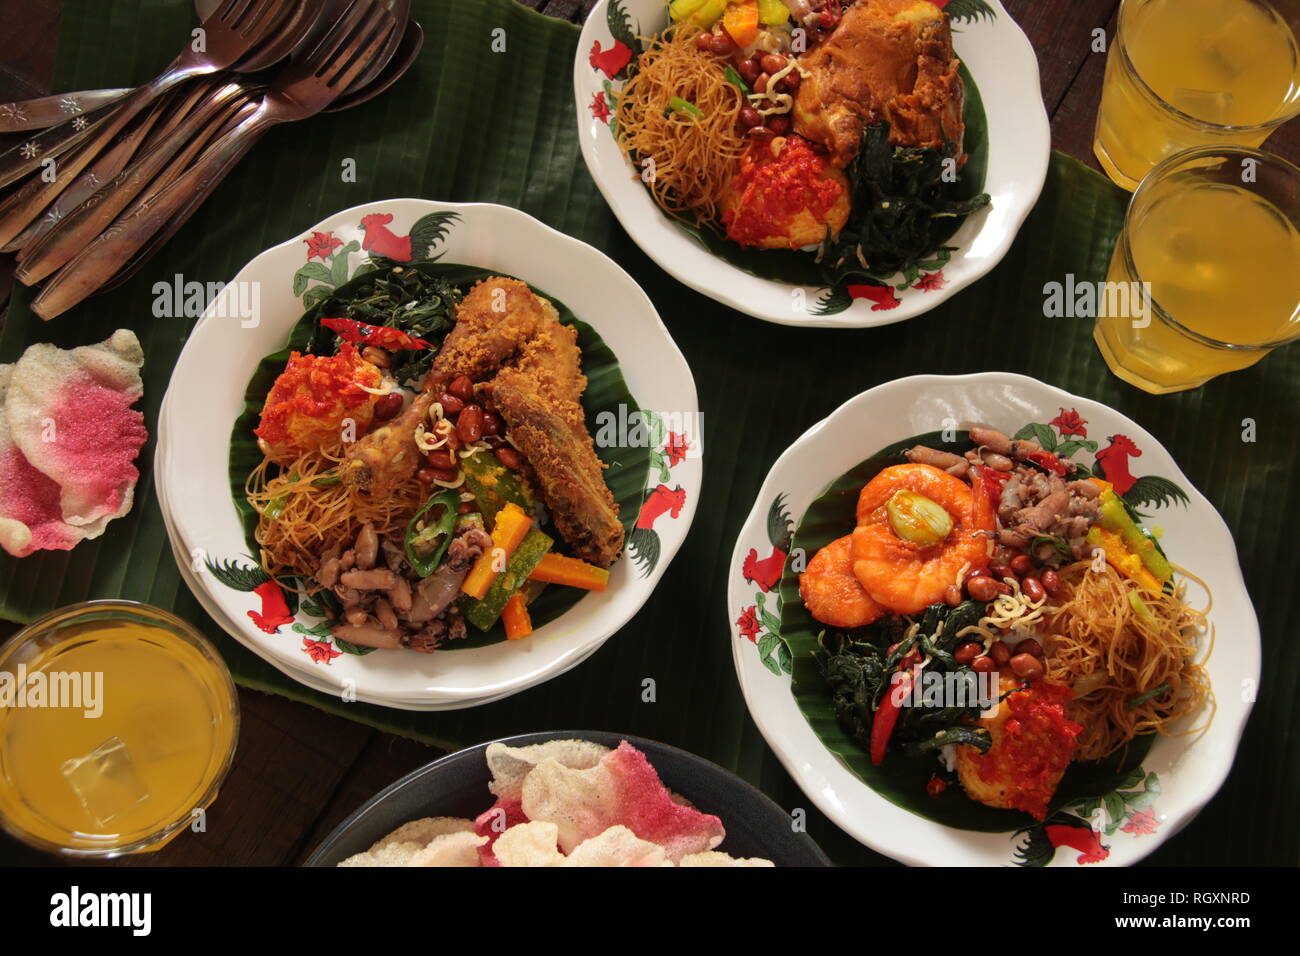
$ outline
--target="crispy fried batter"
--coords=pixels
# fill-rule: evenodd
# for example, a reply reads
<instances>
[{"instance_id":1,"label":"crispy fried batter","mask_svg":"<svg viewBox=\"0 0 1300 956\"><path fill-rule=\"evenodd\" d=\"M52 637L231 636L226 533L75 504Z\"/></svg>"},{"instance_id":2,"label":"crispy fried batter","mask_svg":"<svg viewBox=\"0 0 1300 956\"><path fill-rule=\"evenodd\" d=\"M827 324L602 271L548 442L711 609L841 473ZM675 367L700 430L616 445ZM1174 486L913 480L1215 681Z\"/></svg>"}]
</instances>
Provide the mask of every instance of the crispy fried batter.
<instances>
[{"instance_id":1,"label":"crispy fried batter","mask_svg":"<svg viewBox=\"0 0 1300 956\"><path fill-rule=\"evenodd\" d=\"M551 304L547 301L548 319L539 324L531 339L524 343L517 356L503 371L513 371L527 378L531 388L547 402L563 413L568 421L577 428L585 429L585 416L581 407L581 398L588 380L581 370L581 351L577 344L577 329L561 324Z\"/></svg>"},{"instance_id":2,"label":"crispy fried batter","mask_svg":"<svg viewBox=\"0 0 1300 956\"><path fill-rule=\"evenodd\" d=\"M939 148L950 142L962 158L964 89L953 50L950 25L942 11L927 0L865 0L848 8L834 33L798 61L806 72L794 102L794 126L797 133L828 148L834 166L845 167L858 152L864 129L885 119L890 123L890 139L895 145Z\"/></svg>"},{"instance_id":3,"label":"crispy fried batter","mask_svg":"<svg viewBox=\"0 0 1300 956\"><path fill-rule=\"evenodd\" d=\"M618 517L618 508L603 477L603 466L596 455L591 437L585 426L581 406L571 399L554 400L555 388L545 381L546 366L502 369L492 384L495 407L509 427L509 434L528 461L538 487L562 536L583 560L608 568L622 550L624 533Z\"/></svg>"},{"instance_id":4,"label":"crispy fried batter","mask_svg":"<svg viewBox=\"0 0 1300 956\"><path fill-rule=\"evenodd\" d=\"M513 359L536 334L549 317L554 322L556 313L553 306L533 294L528 285L512 278L490 277L478 282L457 306L457 324L446 337L432 365L428 378L428 383L445 383L462 373L477 382L486 378L494 371Z\"/></svg>"}]
</instances>

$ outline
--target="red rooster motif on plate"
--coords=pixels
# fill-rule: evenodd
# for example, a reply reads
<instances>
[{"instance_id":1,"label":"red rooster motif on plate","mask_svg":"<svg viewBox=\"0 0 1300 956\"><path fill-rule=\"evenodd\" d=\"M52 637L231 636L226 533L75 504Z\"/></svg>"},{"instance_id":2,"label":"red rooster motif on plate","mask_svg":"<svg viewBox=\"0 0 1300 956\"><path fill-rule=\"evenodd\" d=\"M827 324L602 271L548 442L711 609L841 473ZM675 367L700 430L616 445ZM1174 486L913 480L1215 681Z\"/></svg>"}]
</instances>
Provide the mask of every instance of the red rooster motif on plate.
<instances>
[{"instance_id":1,"label":"red rooster motif on plate","mask_svg":"<svg viewBox=\"0 0 1300 956\"><path fill-rule=\"evenodd\" d=\"M665 514L674 519L679 517L687 499L687 491L679 485L673 488L661 483L648 491L629 539L629 549L645 576L650 574L658 563L660 548L659 536L653 526Z\"/></svg>"},{"instance_id":2,"label":"red rooster motif on plate","mask_svg":"<svg viewBox=\"0 0 1300 956\"><path fill-rule=\"evenodd\" d=\"M444 240L452 223L460 218L457 213L441 212L427 215L416 221L407 235L399 236L388 228L394 217L392 213L371 213L361 219L360 226L364 235L362 249L376 256L399 262L428 261L437 257L432 256L432 250Z\"/></svg>"},{"instance_id":3,"label":"red rooster motif on plate","mask_svg":"<svg viewBox=\"0 0 1300 956\"><path fill-rule=\"evenodd\" d=\"M1112 484L1116 493L1135 509L1146 506L1163 507L1173 503L1187 504L1189 500L1185 492L1174 482L1159 476L1133 476L1129 466L1129 459L1142 456L1142 452L1133 440L1121 433L1109 437L1110 444L1096 452L1095 457L1097 474Z\"/></svg>"},{"instance_id":4,"label":"red rooster motif on plate","mask_svg":"<svg viewBox=\"0 0 1300 956\"><path fill-rule=\"evenodd\" d=\"M785 505L785 496L781 493L773 502L769 509L767 520L767 534L773 550L761 559L757 549L750 549L742 564L742 575L747 583L755 584L764 592L769 592L779 584L789 552L793 535L793 526Z\"/></svg>"}]
</instances>

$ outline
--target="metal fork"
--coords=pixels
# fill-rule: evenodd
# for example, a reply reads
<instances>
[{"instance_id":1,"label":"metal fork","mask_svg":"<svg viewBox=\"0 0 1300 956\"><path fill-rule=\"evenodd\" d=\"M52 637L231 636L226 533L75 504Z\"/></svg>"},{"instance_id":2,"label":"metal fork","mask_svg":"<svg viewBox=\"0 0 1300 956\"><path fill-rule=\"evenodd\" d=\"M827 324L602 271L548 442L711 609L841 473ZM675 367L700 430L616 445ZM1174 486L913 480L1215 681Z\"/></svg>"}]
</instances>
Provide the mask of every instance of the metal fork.
<instances>
[{"instance_id":1,"label":"metal fork","mask_svg":"<svg viewBox=\"0 0 1300 956\"><path fill-rule=\"evenodd\" d=\"M306 118L324 109L361 76L387 44L397 24L387 9L375 0L353 0L342 17L310 52L281 70L257 109L208 148L194 165L159 192L140 199L60 271L32 303L32 310L47 320L82 301L108 281L156 231L165 227L177 212L198 205L192 201L209 193L261 134L274 125Z\"/></svg>"},{"instance_id":2,"label":"metal fork","mask_svg":"<svg viewBox=\"0 0 1300 956\"><path fill-rule=\"evenodd\" d=\"M301 0L225 0L216 11L201 24L202 50L196 50L197 40L192 40L165 71L121 101L48 130L27 140L0 156L0 187L6 186L40 166L47 158L58 156L95 134L101 150L111 137L101 135L110 128L114 136L131 119L162 94L184 80L231 66L277 26L286 12ZM81 168L94 159L94 154L87 156Z\"/></svg>"}]
</instances>

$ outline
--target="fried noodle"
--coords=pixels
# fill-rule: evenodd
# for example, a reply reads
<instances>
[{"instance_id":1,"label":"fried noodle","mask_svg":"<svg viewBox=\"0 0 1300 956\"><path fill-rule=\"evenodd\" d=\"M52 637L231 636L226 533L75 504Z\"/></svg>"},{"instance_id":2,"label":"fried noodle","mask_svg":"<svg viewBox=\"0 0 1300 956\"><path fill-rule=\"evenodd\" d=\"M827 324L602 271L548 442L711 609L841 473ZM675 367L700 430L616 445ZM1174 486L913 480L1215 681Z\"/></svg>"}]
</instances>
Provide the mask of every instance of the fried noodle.
<instances>
[{"instance_id":1,"label":"fried noodle","mask_svg":"<svg viewBox=\"0 0 1300 956\"><path fill-rule=\"evenodd\" d=\"M718 58L694 47L695 27L675 26L652 40L638 59L636 71L619 95L615 113L619 140L647 181L656 202L670 215L687 222L697 221L716 229L720 219L720 201L749 143L738 130L739 111L746 105L742 90L728 81ZM697 113L671 107L670 101L674 96L694 106Z\"/></svg>"},{"instance_id":2,"label":"fried noodle","mask_svg":"<svg viewBox=\"0 0 1300 956\"><path fill-rule=\"evenodd\" d=\"M1213 632L1207 620L1208 608L1197 610L1184 603L1182 587L1157 593L1143 588L1107 564L1100 572L1085 560L1060 571L1063 586L1058 604L1047 609L1046 625L1052 636L1047 677L1074 686L1077 695L1072 705L1072 717L1083 724L1077 760L1098 760L1118 751L1139 735L1153 733L1177 737L1202 732L1213 717L1213 696L1203 660L1197 661L1199 634L1210 634L1205 658L1213 647ZM1211 709L1203 725L1173 733L1169 725L1200 710L1208 700ZM1180 569L1182 575L1209 591L1202 580Z\"/></svg>"},{"instance_id":3,"label":"fried noodle","mask_svg":"<svg viewBox=\"0 0 1300 956\"><path fill-rule=\"evenodd\" d=\"M313 579L325 554L340 554L353 544L362 525L370 522L377 534L400 538L405 534L405 526L427 498L429 492L412 476L378 500L364 491L338 481L336 468L343 457L342 447L304 453L286 467L265 458L245 482L245 498L259 516L255 536L263 569L275 579L290 577ZM300 589L310 594L319 589L311 579Z\"/></svg>"}]
</instances>

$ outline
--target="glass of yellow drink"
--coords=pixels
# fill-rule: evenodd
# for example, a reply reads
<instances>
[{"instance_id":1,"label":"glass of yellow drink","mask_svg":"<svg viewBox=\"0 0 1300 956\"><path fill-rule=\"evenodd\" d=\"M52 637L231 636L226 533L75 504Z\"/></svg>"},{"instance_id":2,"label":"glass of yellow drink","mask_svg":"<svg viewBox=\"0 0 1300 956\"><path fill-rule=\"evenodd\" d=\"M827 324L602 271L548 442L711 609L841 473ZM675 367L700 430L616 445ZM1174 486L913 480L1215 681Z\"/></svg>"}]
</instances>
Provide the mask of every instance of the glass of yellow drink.
<instances>
[{"instance_id":1,"label":"glass of yellow drink","mask_svg":"<svg viewBox=\"0 0 1300 956\"><path fill-rule=\"evenodd\" d=\"M1279 125L1300 114L1300 0L1123 0L1118 17L1118 31L1110 45L1093 149L1104 169L1117 184L1131 191L1156 164L1179 151L1198 146L1231 144L1258 147Z\"/></svg>"},{"instance_id":2,"label":"glass of yellow drink","mask_svg":"<svg viewBox=\"0 0 1300 956\"><path fill-rule=\"evenodd\" d=\"M206 827L203 817L231 764L238 733L238 703L231 676L213 646L189 624L164 611L139 603L113 600L83 603L56 611L32 623L0 648L0 823L10 834L42 850L83 857L108 857L160 848L188 826Z\"/></svg>"},{"instance_id":3,"label":"glass of yellow drink","mask_svg":"<svg viewBox=\"0 0 1300 956\"><path fill-rule=\"evenodd\" d=\"M1242 147L1192 149L1164 161L1145 178L1133 197L1111 261L1107 283L1146 290L1149 309L1097 320L1094 337L1111 370L1122 379L1151 393L1165 393L1197 387L1216 375L1254 365L1273 349L1300 338L1300 168L1268 153Z\"/></svg>"}]
</instances>

